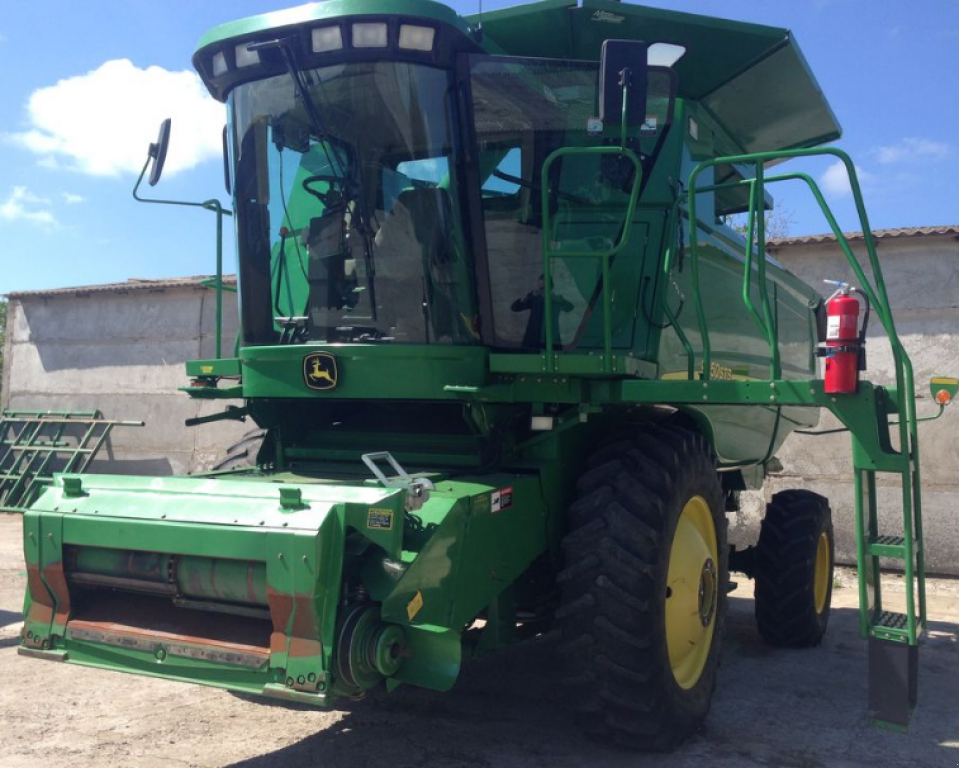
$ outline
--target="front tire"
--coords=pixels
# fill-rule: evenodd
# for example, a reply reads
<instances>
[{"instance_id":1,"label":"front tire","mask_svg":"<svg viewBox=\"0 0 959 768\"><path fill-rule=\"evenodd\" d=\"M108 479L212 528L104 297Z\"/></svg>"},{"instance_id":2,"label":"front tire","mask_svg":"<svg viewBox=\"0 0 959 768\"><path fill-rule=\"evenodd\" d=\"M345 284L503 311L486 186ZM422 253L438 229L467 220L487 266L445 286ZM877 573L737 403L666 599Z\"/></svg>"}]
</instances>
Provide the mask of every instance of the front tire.
<instances>
[{"instance_id":1,"label":"front tire","mask_svg":"<svg viewBox=\"0 0 959 768\"><path fill-rule=\"evenodd\" d=\"M260 449L267 435L267 429L255 428L244 433L240 440L228 447L225 452L212 467L212 471L221 471L256 467L256 460Z\"/></svg>"},{"instance_id":2,"label":"front tire","mask_svg":"<svg viewBox=\"0 0 959 768\"><path fill-rule=\"evenodd\" d=\"M559 576L563 597L558 614L570 696L584 729L593 737L637 750L668 751L699 729L708 713L716 679L725 614L728 577L725 512L722 493L711 452L701 437L681 429L655 428L637 438L608 445L593 456L577 487L581 496L569 509L570 533L563 542L566 566Z\"/></svg>"},{"instance_id":3,"label":"front tire","mask_svg":"<svg viewBox=\"0 0 959 768\"><path fill-rule=\"evenodd\" d=\"M831 603L834 562L834 535L831 511L827 498L806 490L785 490L774 495L762 523L756 555L755 614L759 633L768 644L780 647L806 648L819 645L827 628Z\"/></svg>"}]
</instances>

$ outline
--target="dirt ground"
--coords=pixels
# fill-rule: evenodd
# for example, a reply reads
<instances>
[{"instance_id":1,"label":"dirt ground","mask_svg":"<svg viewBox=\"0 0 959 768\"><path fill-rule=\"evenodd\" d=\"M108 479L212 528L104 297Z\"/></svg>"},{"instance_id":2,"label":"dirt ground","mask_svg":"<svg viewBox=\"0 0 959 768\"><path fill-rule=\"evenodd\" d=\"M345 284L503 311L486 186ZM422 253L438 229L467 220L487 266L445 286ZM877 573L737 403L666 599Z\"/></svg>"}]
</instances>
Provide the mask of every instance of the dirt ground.
<instances>
[{"instance_id":1,"label":"dirt ground","mask_svg":"<svg viewBox=\"0 0 959 768\"><path fill-rule=\"evenodd\" d=\"M752 584L744 579L732 597L718 689L705 731L670 756L635 755L591 743L580 736L565 709L561 690L553 683L557 661L555 641L547 636L497 656L466 664L456 688L449 695L408 689L327 712L261 702L218 690L18 657L16 650L25 577L20 551L20 518L0 516L0 768L77 765L92 768L305 768L309 766L416 768L630 766L738 768L899 767L905 765L955 768L959 763L959 582L939 580L930 581L930 631L920 651L920 701L910 734L903 735L872 729L866 721L866 643L858 638L854 572L840 573L827 638L821 648L805 651L775 651L761 643L752 621Z\"/></svg>"}]
</instances>

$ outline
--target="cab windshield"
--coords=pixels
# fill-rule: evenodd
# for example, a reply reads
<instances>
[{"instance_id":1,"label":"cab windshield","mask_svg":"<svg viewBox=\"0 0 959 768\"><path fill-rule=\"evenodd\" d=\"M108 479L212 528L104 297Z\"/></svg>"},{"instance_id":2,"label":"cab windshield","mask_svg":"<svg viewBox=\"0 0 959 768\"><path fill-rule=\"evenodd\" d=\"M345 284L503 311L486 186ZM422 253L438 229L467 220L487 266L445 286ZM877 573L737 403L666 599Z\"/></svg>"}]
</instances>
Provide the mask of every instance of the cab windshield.
<instances>
[{"instance_id":1,"label":"cab windshield","mask_svg":"<svg viewBox=\"0 0 959 768\"><path fill-rule=\"evenodd\" d=\"M452 123L454 92L450 72L417 64L379 61L346 63L302 72L313 105L304 102L288 74L238 86L230 95L239 255L240 296L244 344L367 342L465 344L477 340L469 257L462 234Z\"/></svg>"}]
</instances>

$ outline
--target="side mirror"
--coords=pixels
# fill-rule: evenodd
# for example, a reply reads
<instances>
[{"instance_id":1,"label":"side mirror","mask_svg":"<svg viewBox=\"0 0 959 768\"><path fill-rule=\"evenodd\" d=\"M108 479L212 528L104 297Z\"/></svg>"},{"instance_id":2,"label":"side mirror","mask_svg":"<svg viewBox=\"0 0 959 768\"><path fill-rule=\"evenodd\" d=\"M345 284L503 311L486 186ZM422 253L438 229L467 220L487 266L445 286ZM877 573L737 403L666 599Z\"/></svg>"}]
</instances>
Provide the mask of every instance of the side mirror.
<instances>
[{"instance_id":1,"label":"side mirror","mask_svg":"<svg viewBox=\"0 0 959 768\"><path fill-rule=\"evenodd\" d=\"M618 124L622 117L624 93L626 97L626 124L632 126L642 125L646 116L647 82L647 46L646 42L627 40L605 40L602 45L599 90L600 101L599 108L599 116L602 121L612 121Z\"/></svg>"},{"instance_id":2,"label":"side mirror","mask_svg":"<svg viewBox=\"0 0 959 768\"><path fill-rule=\"evenodd\" d=\"M932 395L937 404L944 406L950 404L953 399L959 390L959 379L948 377L933 377L930 381L930 387Z\"/></svg>"},{"instance_id":3,"label":"side mirror","mask_svg":"<svg viewBox=\"0 0 959 768\"><path fill-rule=\"evenodd\" d=\"M148 182L151 186L155 186L160 179L165 161L168 147L171 125L171 119L167 118L161 124L156 144L151 142L149 149L149 156L153 161Z\"/></svg>"}]
</instances>

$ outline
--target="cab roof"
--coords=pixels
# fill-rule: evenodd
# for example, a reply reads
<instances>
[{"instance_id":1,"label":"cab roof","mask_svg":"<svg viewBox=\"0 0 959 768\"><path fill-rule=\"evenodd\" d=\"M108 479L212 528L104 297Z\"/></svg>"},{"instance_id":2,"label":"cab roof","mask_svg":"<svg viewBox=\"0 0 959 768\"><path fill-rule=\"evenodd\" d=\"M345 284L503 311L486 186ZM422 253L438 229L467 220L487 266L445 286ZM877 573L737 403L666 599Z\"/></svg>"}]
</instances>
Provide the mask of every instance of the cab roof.
<instances>
[{"instance_id":1,"label":"cab roof","mask_svg":"<svg viewBox=\"0 0 959 768\"><path fill-rule=\"evenodd\" d=\"M236 38L245 38L272 30L296 28L318 21L357 16L384 15L416 17L437 22L475 39L475 29L482 22L482 46L489 52L509 55L598 61L604 39L635 39L651 43L662 42L685 46L686 54L673 66L679 78L679 96L696 101L709 112L745 153L817 146L840 137L841 128L790 31L785 29L603 0L544 0L463 18L446 6L431 0L327 0L232 22L213 28L199 42L193 62L216 98L225 96L207 70L204 52Z\"/></svg>"},{"instance_id":2,"label":"cab roof","mask_svg":"<svg viewBox=\"0 0 959 768\"><path fill-rule=\"evenodd\" d=\"M604 39L630 39L684 45L686 53L674 66L679 82L679 96L696 101L709 111L746 153L810 147L838 139L842 130L794 38L787 29L664 10L606 0L545 0L468 17L473 24L482 23L484 48L511 55L556 58L598 60Z\"/></svg>"}]
</instances>

